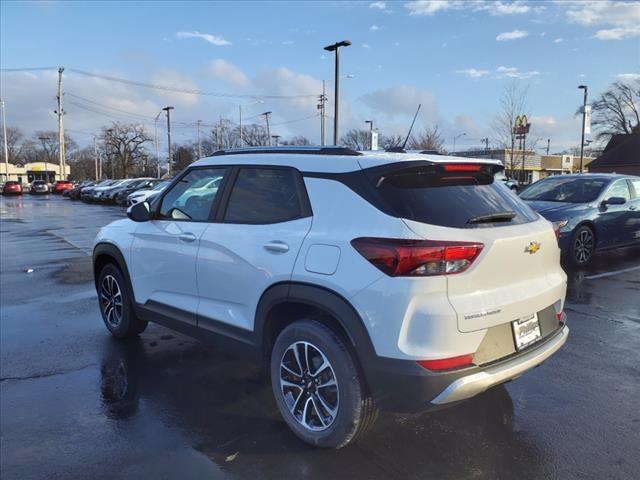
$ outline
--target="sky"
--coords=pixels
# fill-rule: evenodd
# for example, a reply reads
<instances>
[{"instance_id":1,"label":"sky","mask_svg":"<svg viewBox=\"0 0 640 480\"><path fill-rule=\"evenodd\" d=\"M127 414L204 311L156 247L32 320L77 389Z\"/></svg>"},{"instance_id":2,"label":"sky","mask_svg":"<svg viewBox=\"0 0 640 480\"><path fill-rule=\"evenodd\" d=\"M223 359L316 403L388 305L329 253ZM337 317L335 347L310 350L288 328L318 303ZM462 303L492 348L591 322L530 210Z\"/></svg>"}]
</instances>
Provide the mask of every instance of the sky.
<instances>
[{"instance_id":1,"label":"sky","mask_svg":"<svg viewBox=\"0 0 640 480\"><path fill-rule=\"evenodd\" d=\"M437 124L445 136L446 148L451 149L454 136L464 133L457 141L458 150L480 147L482 137L496 138L490 126L499 109L500 94L511 81L529 87L529 113L534 137L551 140L551 151L559 151L579 145L581 118L575 115L583 99L578 84L587 84L592 97L615 81L640 78L640 1L449 1L285 2L21 2L3 1L0 5L0 62L3 69L66 67L63 77L65 124L69 134L81 145L88 145L101 127L115 121L144 123L154 136L154 119L164 105L173 105L174 143L188 142L196 137L195 121L203 121L203 131L224 117L237 123L241 103L245 122L260 122L259 113L272 110L272 133L284 136L302 135L319 144L320 122L316 106L325 79L327 87L328 140L333 118L333 55L322 47L347 38L353 45L341 50L340 113L341 134L350 128L368 128L364 121L372 119L382 134L405 134L418 104L423 104L416 129ZM20 127L27 135L38 129L56 129L55 102L57 74L56 70L2 71L0 93L6 105L7 125ZM81 72L183 90L162 90L85 75ZM166 150L164 118L157 122L162 151Z\"/></svg>"}]
</instances>

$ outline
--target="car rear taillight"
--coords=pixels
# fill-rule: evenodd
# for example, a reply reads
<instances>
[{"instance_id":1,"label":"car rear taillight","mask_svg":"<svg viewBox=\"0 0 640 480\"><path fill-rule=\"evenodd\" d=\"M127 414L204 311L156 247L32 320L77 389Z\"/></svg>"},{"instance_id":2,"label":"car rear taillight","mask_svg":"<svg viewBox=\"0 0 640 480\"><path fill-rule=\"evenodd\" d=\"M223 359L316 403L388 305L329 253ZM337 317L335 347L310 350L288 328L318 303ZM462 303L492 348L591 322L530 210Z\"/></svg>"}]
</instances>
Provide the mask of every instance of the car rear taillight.
<instances>
[{"instance_id":1,"label":"car rear taillight","mask_svg":"<svg viewBox=\"0 0 640 480\"><path fill-rule=\"evenodd\" d=\"M484 244L449 241L393 239L362 237L351 241L352 246L366 259L384 273L392 277L401 276L424 276L443 275L460 273L466 271L483 249Z\"/></svg>"},{"instance_id":2,"label":"car rear taillight","mask_svg":"<svg viewBox=\"0 0 640 480\"><path fill-rule=\"evenodd\" d=\"M417 361L418 365L428 370L437 372L458 369L470 366L473 364L473 354L466 354L464 355L441 359Z\"/></svg>"}]
</instances>

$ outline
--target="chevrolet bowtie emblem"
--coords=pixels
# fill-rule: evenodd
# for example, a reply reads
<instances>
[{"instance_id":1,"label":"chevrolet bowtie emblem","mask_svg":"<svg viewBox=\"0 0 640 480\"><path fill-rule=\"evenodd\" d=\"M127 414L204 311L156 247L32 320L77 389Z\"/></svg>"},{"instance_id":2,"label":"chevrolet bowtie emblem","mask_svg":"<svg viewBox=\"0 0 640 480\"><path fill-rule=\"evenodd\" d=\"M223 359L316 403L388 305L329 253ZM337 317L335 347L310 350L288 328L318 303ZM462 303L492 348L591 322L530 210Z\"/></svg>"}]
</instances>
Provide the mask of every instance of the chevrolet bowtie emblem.
<instances>
[{"instance_id":1,"label":"chevrolet bowtie emblem","mask_svg":"<svg viewBox=\"0 0 640 480\"><path fill-rule=\"evenodd\" d=\"M533 241L529 243L529 245L525 247L524 252L526 253L533 254L537 253L540 249L542 245L538 242Z\"/></svg>"}]
</instances>

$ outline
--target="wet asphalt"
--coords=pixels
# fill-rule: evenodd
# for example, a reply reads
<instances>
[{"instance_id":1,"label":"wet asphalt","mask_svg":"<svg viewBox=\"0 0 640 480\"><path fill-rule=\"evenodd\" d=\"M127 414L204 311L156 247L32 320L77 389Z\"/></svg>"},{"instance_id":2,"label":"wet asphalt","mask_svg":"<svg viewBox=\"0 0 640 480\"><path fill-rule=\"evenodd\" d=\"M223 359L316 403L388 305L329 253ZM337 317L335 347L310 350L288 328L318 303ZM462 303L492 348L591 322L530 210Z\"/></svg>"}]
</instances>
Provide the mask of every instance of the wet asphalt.
<instances>
[{"instance_id":1,"label":"wet asphalt","mask_svg":"<svg viewBox=\"0 0 640 480\"><path fill-rule=\"evenodd\" d=\"M111 339L101 321L91 275L90 255L92 241L99 227L124 216L123 209L84 204L53 196L31 197L0 198L0 475L1 479L106 478L167 479L279 479L298 478L357 479L571 479L638 478L640 463L640 250L623 250L603 255L586 271L569 270L570 284L566 307L571 334L564 348L540 367L513 381L448 410L416 416L383 415L369 437L340 451L316 450L299 442L280 419L267 380L254 365L153 324L138 339L123 342Z\"/></svg>"}]
</instances>

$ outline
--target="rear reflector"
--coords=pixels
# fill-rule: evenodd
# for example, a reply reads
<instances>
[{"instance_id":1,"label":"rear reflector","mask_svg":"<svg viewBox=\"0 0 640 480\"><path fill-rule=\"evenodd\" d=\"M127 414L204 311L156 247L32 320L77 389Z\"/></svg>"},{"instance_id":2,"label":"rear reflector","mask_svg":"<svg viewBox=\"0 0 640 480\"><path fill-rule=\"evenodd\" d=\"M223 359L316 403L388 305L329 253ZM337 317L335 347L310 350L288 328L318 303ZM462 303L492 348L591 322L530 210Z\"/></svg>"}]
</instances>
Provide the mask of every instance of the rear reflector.
<instances>
[{"instance_id":1,"label":"rear reflector","mask_svg":"<svg viewBox=\"0 0 640 480\"><path fill-rule=\"evenodd\" d=\"M444 164L443 167L446 172L478 172L481 168L481 164Z\"/></svg>"},{"instance_id":2,"label":"rear reflector","mask_svg":"<svg viewBox=\"0 0 640 480\"><path fill-rule=\"evenodd\" d=\"M416 362L422 367L431 371L443 371L457 369L469 366L473 364L473 353L460 356L433 360L424 360Z\"/></svg>"},{"instance_id":3,"label":"rear reflector","mask_svg":"<svg viewBox=\"0 0 640 480\"><path fill-rule=\"evenodd\" d=\"M393 239L362 237L351 241L352 246L366 259L384 273L390 276L428 276L454 274L466 271L483 249L483 243L474 243L446 241Z\"/></svg>"}]
</instances>

